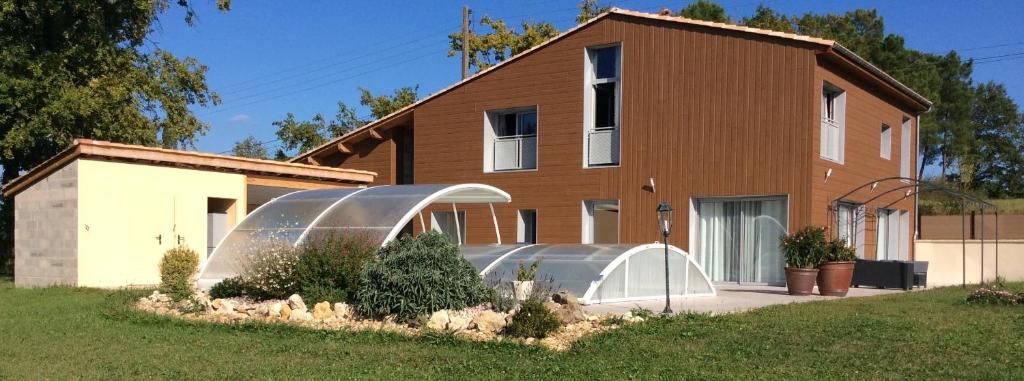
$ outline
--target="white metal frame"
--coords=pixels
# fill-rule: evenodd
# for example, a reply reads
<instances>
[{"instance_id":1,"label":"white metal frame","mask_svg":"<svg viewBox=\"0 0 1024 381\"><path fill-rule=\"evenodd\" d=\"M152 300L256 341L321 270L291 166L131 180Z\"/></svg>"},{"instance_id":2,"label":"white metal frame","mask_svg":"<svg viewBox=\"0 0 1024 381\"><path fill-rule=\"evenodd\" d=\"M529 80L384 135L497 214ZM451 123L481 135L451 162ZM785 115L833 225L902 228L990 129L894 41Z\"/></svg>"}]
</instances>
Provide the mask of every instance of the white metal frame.
<instances>
[{"instance_id":1,"label":"white metal frame","mask_svg":"<svg viewBox=\"0 0 1024 381\"><path fill-rule=\"evenodd\" d=\"M664 249L664 244L658 243L642 245L632 248L620 255L607 265L599 274L598 279L592 281L590 287L580 299L581 304L608 303L623 302L645 300L655 300L664 298L664 295L636 297L631 297L627 296L623 298L607 299L595 300L593 296L606 279L609 274L625 261L625 265L629 265L627 259L641 252L652 249ZM689 287L689 271L688 266L693 265L698 271L701 276L707 283L711 289L711 293L679 294L670 294L670 297L682 298L716 296L717 292L716 287L701 267L692 259L692 255L672 245L668 245L669 253L684 256L686 263L684 277L684 293ZM628 267L623 271L626 271L627 277L624 283L628 284Z\"/></svg>"}]
</instances>

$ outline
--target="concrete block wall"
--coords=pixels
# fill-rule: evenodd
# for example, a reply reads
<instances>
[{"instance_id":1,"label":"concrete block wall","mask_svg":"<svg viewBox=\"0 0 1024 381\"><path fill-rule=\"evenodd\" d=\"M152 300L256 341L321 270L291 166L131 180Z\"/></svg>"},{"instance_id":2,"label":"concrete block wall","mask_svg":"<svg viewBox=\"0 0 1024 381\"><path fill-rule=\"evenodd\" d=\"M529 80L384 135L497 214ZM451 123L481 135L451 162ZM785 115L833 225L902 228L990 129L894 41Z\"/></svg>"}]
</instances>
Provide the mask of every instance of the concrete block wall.
<instances>
[{"instance_id":1,"label":"concrete block wall","mask_svg":"<svg viewBox=\"0 0 1024 381\"><path fill-rule=\"evenodd\" d=\"M77 242L78 200L78 161L73 161L61 169L21 192L15 199L15 284L20 287L33 287L59 284L66 285L77 285L78 277Z\"/></svg>"}]
</instances>

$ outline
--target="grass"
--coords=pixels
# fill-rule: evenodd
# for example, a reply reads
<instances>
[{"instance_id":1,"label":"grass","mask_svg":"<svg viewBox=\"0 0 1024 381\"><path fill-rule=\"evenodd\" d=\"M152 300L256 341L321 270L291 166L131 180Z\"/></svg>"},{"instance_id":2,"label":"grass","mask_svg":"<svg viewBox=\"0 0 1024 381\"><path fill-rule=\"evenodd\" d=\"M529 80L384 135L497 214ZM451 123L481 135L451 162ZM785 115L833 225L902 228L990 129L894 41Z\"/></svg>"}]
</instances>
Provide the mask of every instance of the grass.
<instances>
[{"instance_id":1,"label":"grass","mask_svg":"<svg viewBox=\"0 0 1024 381\"><path fill-rule=\"evenodd\" d=\"M14 289L7 280L0 283L0 379L199 379L304 378L327 379L677 379L681 378L718 379L840 378L845 379L1019 379L1024 378L1024 306L976 306L963 303L968 291L950 287L918 292L770 307L743 314L721 316L685 315L670 319L657 319L586 339L564 354L512 344L477 344L445 336L410 338L392 334L312 331L280 325L222 325L183 322L136 312L126 307L145 291L110 291L61 287L42 289Z\"/></svg>"}]
</instances>

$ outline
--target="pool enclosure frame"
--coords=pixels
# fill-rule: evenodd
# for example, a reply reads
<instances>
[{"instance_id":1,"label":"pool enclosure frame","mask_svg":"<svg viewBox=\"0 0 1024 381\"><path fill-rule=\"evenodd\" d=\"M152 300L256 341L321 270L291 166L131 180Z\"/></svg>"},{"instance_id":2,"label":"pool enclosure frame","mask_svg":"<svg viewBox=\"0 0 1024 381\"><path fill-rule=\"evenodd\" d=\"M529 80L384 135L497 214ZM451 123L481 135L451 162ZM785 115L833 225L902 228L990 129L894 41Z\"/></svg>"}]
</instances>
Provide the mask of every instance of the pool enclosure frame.
<instances>
[{"instance_id":1,"label":"pool enclosure frame","mask_svg":"<svg viewBox=\"0 0 1024 381\"><path fill-rule=\"evenodd\" d=\"M483 278L512 274L506 281L512 281L517 266L541 261L537 280L551 280L552 286L568 290L579 296L583 304L658 299L665 297L664 244L622 245L549 245L527 244L503 245L493 203L511 203L511 197L499 188L483 184L420 185L388 185L365 188L344 188L305 190L288 193L258 207L223 237L202 266L197 284L201 289L208 289L225 278L238 275L251 257L267 249L266 243L297 247L309 241L333 234L363 234L384 246L396 238L418 216L422 229L428 229L422 211L434 204L451 204L455 226L455 241L460 243L461 252L477 269ZM670 246L672 297L711 296L716 294L715 288L699 264L686 251ZM497 239L495 245L463 245L457 204L488 204ZM629 268L635 260L638 264L636 268Z\"/></svg>"}]
</instances>

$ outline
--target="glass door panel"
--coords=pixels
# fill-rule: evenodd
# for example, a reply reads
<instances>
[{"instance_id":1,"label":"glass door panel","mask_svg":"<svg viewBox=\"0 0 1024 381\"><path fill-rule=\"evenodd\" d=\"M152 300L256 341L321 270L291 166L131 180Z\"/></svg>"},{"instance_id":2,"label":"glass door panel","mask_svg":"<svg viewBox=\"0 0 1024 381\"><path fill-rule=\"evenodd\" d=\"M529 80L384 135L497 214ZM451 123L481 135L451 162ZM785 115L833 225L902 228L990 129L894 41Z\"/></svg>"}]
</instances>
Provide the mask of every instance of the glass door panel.
<instances>
[{"instance_id":1,"label":"glass door panel","mask_svg":"<svg viewBox=\"0 0 1024 381\"><path fill-rule=\"evenodd\" d=\"M745 283L779 283L784 281L783 258L779 245L781 236L787 233L787 203L785 199L769 198L755 199L722 199L700 200L695 203L699 220L696 252L698 261L713 281Z\"/></svg>"}]
</instances>

